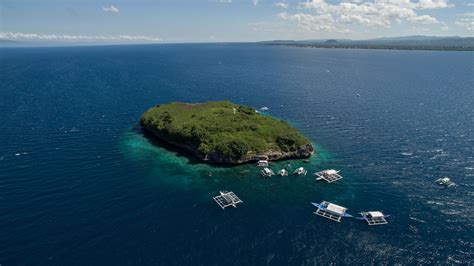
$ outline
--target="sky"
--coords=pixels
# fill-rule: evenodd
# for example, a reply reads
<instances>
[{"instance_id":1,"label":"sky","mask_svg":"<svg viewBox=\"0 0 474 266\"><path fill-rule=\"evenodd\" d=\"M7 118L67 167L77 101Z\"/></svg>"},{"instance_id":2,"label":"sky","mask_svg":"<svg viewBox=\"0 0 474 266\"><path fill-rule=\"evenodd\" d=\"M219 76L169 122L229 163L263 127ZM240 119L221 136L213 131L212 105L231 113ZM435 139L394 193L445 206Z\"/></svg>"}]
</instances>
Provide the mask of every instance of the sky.
<instances>
[{"instance_id":1,"label":"sky","mask_svg":"<svg viewBox=\"0 0 474 266\"><path fill-rule=\"evenodd\" d=\"M0 0L0 39L24 41L69 42L144 43L217 42L246 42L281 39L301 40L306 39L367 39L371 38L416 35L455 36L474 37L474 0L105 0Z\"/></svg>"}]
</instances>

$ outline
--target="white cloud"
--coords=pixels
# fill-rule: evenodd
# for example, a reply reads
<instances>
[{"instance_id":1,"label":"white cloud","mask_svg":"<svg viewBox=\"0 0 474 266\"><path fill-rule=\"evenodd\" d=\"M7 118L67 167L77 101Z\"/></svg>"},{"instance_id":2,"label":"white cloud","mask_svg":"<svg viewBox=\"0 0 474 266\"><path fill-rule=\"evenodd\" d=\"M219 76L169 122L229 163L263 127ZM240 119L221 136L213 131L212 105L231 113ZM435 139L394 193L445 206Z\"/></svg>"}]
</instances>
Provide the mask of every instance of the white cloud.
<instances>
[{"instance_id":1,"label":"white cloud","mask_svg":"<svg viewBox=\"0 0 474 266\"><path fill-rule=\"evenodd\" d=\"M441 30L446 31L450 30L448 29L450 28L446 25L445 25L441 27Z\"/></svg>"},{"instance_id":2,"label":"white cloud","mask_svg":"<svg viewBox=\"0 0 474 266\"><path fill-rule=\"evenodd\" d=\"M161 41L161 38L152 36L136 35L126 35L104 36L73 35L61 34L42 34L30 33L8 32L0 32L0 39L12 40L37 41L54 41L77 42L157 42Z\"/></svg>"},{"instance_id":3,"label":"white cloud","mask_svg":"<svg viewBox=\"0 0 474 266\"><path fill-rule=\"evenodd\" d=\"M455 24L459 26L463 27L467 30L470 31L474 31L474 17L465 17L467 18L462 18L458 20L455 21Z\"/></svg>"},{"instance_id":4,"label":"white cloud","mask_svg":"<svg viewBox=\"0 0 474 266\"><path fill-rule=\"evenodd\" d=\"M255 6L257 6L259 4L259 0L252 0L252 4Z\"/></svg>"},{"instance_id":5,"label":"white cloud","mask_svg":"<svg viewBox=\"0 0 474 266\"><path fill-rule=\"evenodd\" d=\"M215 0L216 2L221 3L230 3L228 4L232 3L232 0Z\"/></svg>"},{"instance_id":6,"label":"white cloud","mask_svg":"<svg viewBox=\"0 0 474 266\"><path fill-rule=\"evenodd\" d=\"M290 6L286 3L284 2L279 2L274 4L276 5L274 6L286 9Z\"/></svg>"},{"instance_id":7,"label":"white cloud","mask_svg":"<svg viewBox=\"0 0 474 266\"><path fill-rule=\"evenodd\" d=\"M385 4L397 6L405 8L414 9L436 9L449 8L454 7L454 4L450 4L447 0L420 0L416 2L412 2L411 0L374 0L374 3L379 4Z\"/></svg>"},{"instance_id":8,"label":"white cloud","mask_svg":"<svg viewBox=\"0 0 474 266\"><path fill-rule=\"evenodd\" d=\"M102 10L106 12L117 13L119 12L119 10L116 6L112 5L108 6L104 6L103 5Z\"/></svg>"},{"instance_id":9,"label":"white cloud","mask_svg":"<svg viewBox=\"0 0 474 266\"><path fill-rule=\"evenodd\" d=\"M348 24L357 24L371 26L373 23L370 19L362 17L363 16L357 15L342 15L336 20L339 22L345 23ZM382 23L380 26L384 26Z\"/></svg>"},{"instance_id":10,"label":"white cloud","mask_svg":"<svg viewBox=\"0 0 474 266\"><path fill-rule=\"evenodd\" d=\"M296 22L301 29L305 31L323 31L327 32L334 31L339 31L334 25L334 20L331 14L315 15L307 14L303 13L293 14L288 14L284 12L277 15L282 19L294 22Z\"/></svg>"},{"instance_id":11,"label":"white cloud","mask_svg":"<svg viewBox=\"0 0 474 266\"><path fill-rule=\"evenodd\" d=\"M455 21L455 24L464 28L469 31L474 31L474 12L470 12L466 13L459 14L456 16L461 17Z\"/></svg>"},{"instance_id":12,"label":"white cloud","mask_svg":"<svg viewBox=\"0 0 474 266\"><path fill-rule=\"evenodd\" d=\"M408 18L408 21L416 23L418 23L426 25L431 24L436 24L440 22L435 18L428 15L421 15L423 16L412 17Z\"/></svg>"},{"instance_id":13,"label":"white cloud","mask_svg":"<svg viewBox=\"0 0 474 266\"><path fill-rule=\"evenodd\" d=\"M417 9L435 9L450 8L455 6L453 4L449 4L447 0L419 0L419 2L417 3L413 3L414 7Z\"/></svg>"},{"instance_id":14,"label":"white cloud","mask_svg":"<svg viewBox=\"0 0 474 266\"><path fill-rule=\"evenodd\" d=\"M474 6L474 3L467 3L467 6Z\"/></svg>"},{"instance_id":15,"label":"white cloud","mask_svg":"<svg viewBox=\"0 0 474 266\"><path fill-rule=\"evenodd\" d=\"M389 27L394 23L399 23L407 22L425 25L436 24L440 23L435 17L428 15L417 15L416 9L435 9L453 7L445 0L419 0L417 3L410 0L376 0L369 2L360 2L360 0L345 0L341 2L332 4L323 0L312 0L300 4L300 9L306 9L317 14L307 14L303 13L291 14L283 13L279 15L280 18L286 20L294 22L300 29L308 31L319 31L336 30L340 32L349 30L350 25L357 25L371 27ZM320 20L327 17L332 17L330 19Z\"/></svg>"}]
</instances>

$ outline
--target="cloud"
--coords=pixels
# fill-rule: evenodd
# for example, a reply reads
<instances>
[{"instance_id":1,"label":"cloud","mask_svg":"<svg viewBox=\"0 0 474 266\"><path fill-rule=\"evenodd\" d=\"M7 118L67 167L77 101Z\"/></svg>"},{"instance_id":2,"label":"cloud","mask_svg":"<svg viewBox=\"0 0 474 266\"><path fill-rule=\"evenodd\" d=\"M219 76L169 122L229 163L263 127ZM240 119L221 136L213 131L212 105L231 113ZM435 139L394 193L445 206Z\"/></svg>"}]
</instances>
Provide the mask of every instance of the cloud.
<instances>
[{"instance_id":1,"label":"cloud","mask_svg":"<svg viewBox=\"0 0 474 266\"><path fill-rule=\"evenodd\" d=\"M414 9L437 9L450 8L455 6L454 4L450 4L447 0L420 0L416 2L412 2L411 0L374 0L375 5L376 4L383 4L397 6L405 8ZM367 2L365 3L369 3L371 2Z\"/></svg>"},{"instance_id":2,"label":"cloud","mask_svg":"<svg viewBox=\"0 0 474 266\"><path fill-rule=\"evenodd\" d=\"M314 15L302 13L294 14L290 15L285 12L278 14L281 19L296 22L301 29L305 31L323 31L327 32L332 31L337 31L337 29L334 25L334 20L331 14L318 15Z\"/></svg>"},{"instance_id":3,"label":"cloud","mask_svg":"<svg viewBox=\"0 0 474 266\"><path fill-rule=\"evenodd\" d=\"M467 18L462 18L458 20L455 21L455 24L458 26L464 27L466 30L470 31L474 31L474 17L465 17Z\"/></svg>"},{"instance_id":4,"label":"cloud","mask_svg":"<svg viewBox=\"0 0 474 266\"><path fill-rule=\"evenodd\" d=\"M286 3L284 2L279 2L274 4L276 5L274 6L286 9L290 6Z\"/></svg>"},{"instance_id":5,"label":"cloud","mask_svg":"<svg viewBox=\"0 0 474 266\"><path fill-rule=\"evenodd\" d=\"M469 12L467 13L463 13L456 15L459 17L455 22L456 25L463 27L467 30L470 31L474 31L474 12Z\"/></svg>"},{"instance_id":6,"label":"cloud","mask_svg":"<svg viewBox=\"0 0 474 266\"><path fill-rule=\"evenodd\" d=\"M259 4L259 0L252 0L252 4L255 6L257 6Z\"/></svg>"},{"instance_id":7,"label":"cloud","mask_svg":"<svg viewBox=\"0 0 474 266\"><path fill-rule=\"evenodd\" d=\"M403 22L415 23L423 25L437 24L440 23L436 18L429 15L418 15L416 10L421 9L429 9L448 8L453 6L445 0L419 0L417 3L410 0L376 0L369 2L362 2L359 0L347 0L332 4L323 0L312 0L299 4L300 10L308 10L313 14L301 13L293 14L281 13L278 15L281 19L294 22L301 29L307 31L322 31L335 30L339 32L348 31L351 25L356 25L370 27L379 27L388 28L394 23L399 24Z\"/></svg>"},{"instance_id":8,"label":"cloud","mask_svg":"<svg viewBox=\"0 0 474 266\"><path fill-rule=\"evenodd\" d=\"M228 3L228 4L232 3L232 0L215 0L215 2L222 3Z\"/></svg>"},{"instance_id":9,"label":"cloud","mask_svg":"<svg viewBox=\"0 0 474 266\"><path fill-rule=\"evenodd\" d=\"M455 6L453 4L449 4L447 0L420 0L416 3L412 3L409 1L416 9L437 9L450 8Z\"/></svg>"},{"instance_id":10,"label":"cloud","mask_svg":"<svg viewBox=\"0 0 474 266\"><path fill-rule=\"evenodd\" d=\"M439 21L435 18L428 15L421 15L423 16L412 17L408 18L408 21L416 23L419 23L424 25L435 24L439 23Z\"/></svg>"},{"instance_id":11,"label":"cloud","mask_svg":"<svg viewBox=\"0 0 474 266\"><path fill-rule=\"evenodd\" d=\"M30 33L8 32L0 32L0 39L24 41L47 41L70 42L157 42L161 41L161 38L152 36L134 35L126 35L104 36L73 35L61 34L42 34Z\"/></svg>"},{"instance_id":12,"label":"cloud","mask_svg":"<svg viewBox=\"0 0 474 266\"><path fill-rule=\"evenodd\" d=\"M108 6L104 6L103 5L102 10L106 12L117 13L119 12L119 10L116 6L112 5Z\"/></svg>"}]
</instances>

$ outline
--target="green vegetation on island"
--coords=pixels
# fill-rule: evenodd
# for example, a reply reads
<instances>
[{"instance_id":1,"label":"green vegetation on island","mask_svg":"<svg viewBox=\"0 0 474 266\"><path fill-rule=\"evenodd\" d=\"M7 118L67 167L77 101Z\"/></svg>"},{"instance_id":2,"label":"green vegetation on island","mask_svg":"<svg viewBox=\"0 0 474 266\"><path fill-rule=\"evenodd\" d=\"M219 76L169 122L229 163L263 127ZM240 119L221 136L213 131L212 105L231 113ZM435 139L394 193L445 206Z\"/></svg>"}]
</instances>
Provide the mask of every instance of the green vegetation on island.
<instances>
[{"instance_id":1,"label":"green vegetation on island","mask_svg":"<svg viewBox=\"0 0 474 266\"><path fill-rule=\"evenodd\" d=\"M149 109L141 116L140 125L162 140L188 150L202 160L213 163L237 164L262 159L277 160L291 158L303 158L308 157L314 152L309 140L302 135L294 128L284 121L260 114L255 109L245 106L232 103L228 101L221 101L194 104L177 102L155 106Z\"/></svg>"}]
</instances>

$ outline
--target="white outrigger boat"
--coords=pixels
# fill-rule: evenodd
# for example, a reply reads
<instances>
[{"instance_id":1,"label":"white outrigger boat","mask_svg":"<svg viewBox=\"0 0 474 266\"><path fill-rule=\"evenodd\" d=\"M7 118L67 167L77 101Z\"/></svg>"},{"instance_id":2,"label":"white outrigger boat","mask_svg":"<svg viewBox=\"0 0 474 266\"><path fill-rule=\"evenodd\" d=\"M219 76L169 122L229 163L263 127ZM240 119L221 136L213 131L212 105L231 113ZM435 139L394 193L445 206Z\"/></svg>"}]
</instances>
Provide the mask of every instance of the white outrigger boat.
<instances>
[{"instance_id":1,"label":"white outrigger boat","mask_svg":"<svg viewBox=\"0 0 474 266\"><path fill-rule=\"evenodd\" d=\"M271 109L265 106L263 107L261 107L260 110L264 112L269 110Z\"/></svg>"},{"instance_id":2,"label":"white outrigger boat","mask_svg":"<svg viewBox=\"0 0 474 266\"><path fill-rule=\"evenodd\" d=\"M288 171L286 169L282 169L278 171L278 175L283 176L288 176Z\"/></svg>"},{"instance_id":3,"label":"white outrigger boat","mask_svg":"<svg viewBox=\"0 0 474 266\"><path fill-rule=\"evenodd\" d=\"M270 177L276 174L270 169L266 167L261 170L261 175L265 177Z\"/></svg>"},{"instance_id":4,"label":"white outrigger boat","mask_svg":"<svg viewBox=\"0 0 474 266\"><path fill-rule=\"evenodd\" d=\"M266 160L259 160L256 164L257 166L262 167L267 167L269 164L270 163Z\"/></svg>"},{"instance_id":5,"label":"white outrigger boat","mask_svg":"<svg viewBox=\"0 0 474 266\"><path fill-rule=\"evenodd\" d=\"M226 207L233 206L234 208L238 207L236 205L240 203L244 203L231 191L220 191L220 194L217 196L213 197L214 201L223 209L225 209Z\"/></svg>"},{"instance_id":6,"label":"white outrigger boat","mask_svg":"<svg viewBox=\"0 0 474 266\"><path fill-rule=\"evenodd\" d=\"M304 175L304 177L307 173L307 170L306 170L302 167L300 167L296 169L293 173L295 175Z\"/></svg>"},{"instance_id":7,"label":"white outrigger boat","mask_svg":"<svg viewBox=\"0 0 474 266\"><path fill-rule=\"evenodd\" d=\"M334 182L343 178L339 173L341 171L339 171L332 169L327 169L329 170L325 170L315 173L316 177L317 176L316 180L324 180L330 183Z\"/></svg>"},{"instance_id":8,"label":"white outrigger boat","mask_svg":"<svg viewBox=\"0 0 474 266\"><path fill-rule=\"evenodd\" d=\"M311 204L318 208L316 210L314 213L315 214L328 219L338 222L340 222L343 217L354 217L346 212L347 208L338 205L325 201L324 201L319 204L317 203L311 202Z\"/></svg>"},{"instance_id":9,"label":"white outrigger boat","mask_svg":"<svg viewBox=\"0 0 474 266\"><path fill-rule=\"evenodd\" d=\"M434 181L439 185L440 185L448 187L455 186L456 184L452 181L451 181L449 177L444 177L440 178Z\"/></svg>"},{"instance_id":10,"label":"white outrigger boat","mask_svg":"<svg viewBox=\"0 0 474 266\"><path fill-rule=\"evenodd\" d=\"M358 217L355 219L364 220L370 225L381 225L388 224L387 220L385 218L391 216L389 215L385 215L380 211L369 211L365 212L361 212L360 215L363 217Z\"/></svg>"}]
</instances>

